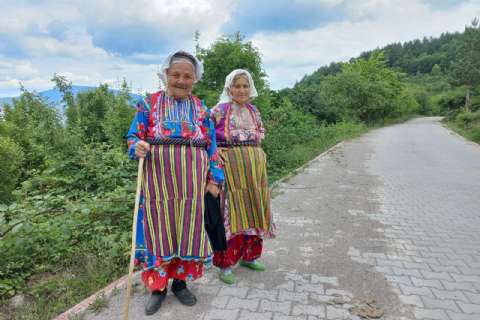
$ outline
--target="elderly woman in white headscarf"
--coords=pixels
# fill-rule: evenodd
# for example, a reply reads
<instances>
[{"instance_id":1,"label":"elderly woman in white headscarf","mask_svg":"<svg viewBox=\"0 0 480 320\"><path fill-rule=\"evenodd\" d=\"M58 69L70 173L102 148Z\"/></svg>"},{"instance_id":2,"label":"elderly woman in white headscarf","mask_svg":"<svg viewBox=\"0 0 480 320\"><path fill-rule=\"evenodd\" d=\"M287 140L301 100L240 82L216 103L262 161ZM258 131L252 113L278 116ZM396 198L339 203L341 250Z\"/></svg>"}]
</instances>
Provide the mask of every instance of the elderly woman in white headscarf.
<instances>
[{"instance_id":1,"label":"elderly woman in white headscarf","mask_svg":"<svg viewBox=\"0 0 480 320\"><path fill-rule=\"evenodd\" d=\"M228 284L233 284L236 280L231 268L239 262L243 266L258 271L265 271L265 266L257 260L261 256L263 245L263 238L273 236L274 226L270 209L270 195L268 185L266 169L266 156L260 145L265 133L258 108L249 102L258 95L252 77L248 71L241 69L236 69L227 76L223 92L218 103L211 111L211 117L214 122L217 142L224 165L225 185L221 192L221 202L228 249L214 252L213 264L221 269L219 276L221 280Z\"/></svg>"},{"instance_id":2,"label":"elderly woman in white headscarf","mask_svg":"<svg viewBox=\"0 0 480 320\"><path fill-rule=\"evenodd\" d=\"M195 305L196 299L186 286L186 280L194 280L202 276L204 264L212 261L212 252L205 229L204 212L204 196L207 191L217 198L220 186L224 181L223 172L219 165L214 128L208 111L199 99L191 94L192 86L202 77L202 63L189 52L179 51L168 56L163 65L161 77L167 88L148 96L137 104L137 112L128 134L129 155L133 158L145 157L144 178L142 188L142 198L136 256L138 262L143 261L142 281L152 294L145 308L146 314L151 315L159 309L166 295L168 280L172 278L172 292L184 305Z\"/></svg>"}]
</instances>

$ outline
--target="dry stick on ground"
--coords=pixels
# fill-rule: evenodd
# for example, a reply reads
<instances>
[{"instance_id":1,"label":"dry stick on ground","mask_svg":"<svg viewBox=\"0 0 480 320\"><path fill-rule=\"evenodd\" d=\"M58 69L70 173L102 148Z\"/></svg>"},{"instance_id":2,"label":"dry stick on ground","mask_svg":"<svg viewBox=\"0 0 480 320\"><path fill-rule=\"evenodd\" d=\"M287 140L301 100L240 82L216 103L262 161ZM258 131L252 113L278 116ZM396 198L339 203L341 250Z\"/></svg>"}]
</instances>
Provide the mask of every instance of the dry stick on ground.
<instances>
[{"instance_id":1,"label":"dry stick on ground","mask_svg":"<svg viewBox=\"0 0 480 320\"><path fill-rule=\"evenodd\" d=\"M135 200L135 204L133 217L132 230L132 240L130 258L129 272L125 299L124 306L124 315L123 319L128 320L129 303L131 294L131 290L133 273L134 266L135 250L136 239L137 219L139 207L141 187L143 175L143 168L144 158L140 158L138 163L137 184Z\"/></svg>"}]
</instances>

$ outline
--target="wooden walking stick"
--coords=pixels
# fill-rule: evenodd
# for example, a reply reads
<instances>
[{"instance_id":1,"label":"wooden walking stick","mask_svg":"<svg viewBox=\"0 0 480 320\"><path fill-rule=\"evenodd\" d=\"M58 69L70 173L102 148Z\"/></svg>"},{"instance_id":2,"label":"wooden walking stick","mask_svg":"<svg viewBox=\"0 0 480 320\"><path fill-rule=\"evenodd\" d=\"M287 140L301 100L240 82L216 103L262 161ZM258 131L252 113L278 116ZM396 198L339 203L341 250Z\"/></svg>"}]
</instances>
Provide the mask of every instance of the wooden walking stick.
<instances>
[{"instance_id":1,"label":"wooden walking stick","mask_svg":"<svg viewBox=\"0 0 480 320\"><path fill-rule=\"evenodd\" d=\"M123 319L128 320L129 306L131 291L133 273L134 265L135 254L136 238L137 220L139 208L140 200L141 187L143 175L143 169L144 159L143 157L139 159L138 165L137 180L137 184L135 200L135 205L133 218L132 229L132 241L131 246L130 261L128 278L127 287L124 305L124 314Z\"/></svg>"}]
</instances>

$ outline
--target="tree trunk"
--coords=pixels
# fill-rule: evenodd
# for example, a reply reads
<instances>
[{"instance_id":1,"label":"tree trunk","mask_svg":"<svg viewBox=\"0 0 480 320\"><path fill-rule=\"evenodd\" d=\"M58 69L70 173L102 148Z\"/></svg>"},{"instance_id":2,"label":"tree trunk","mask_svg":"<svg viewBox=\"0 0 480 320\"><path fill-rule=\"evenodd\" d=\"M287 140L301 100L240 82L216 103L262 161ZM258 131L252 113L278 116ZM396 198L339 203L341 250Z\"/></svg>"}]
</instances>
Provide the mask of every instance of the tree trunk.
<instances>
[{"instance_id":1,"label":"tree trunk","mask_svg":"<svg viewBox=\"0 0 480 320\"><path fill-rule=\"evenodd\" d=\"M468 112L469 112L470 96L470 88L468 88L466 89L465 104L465 111Z\"/></svg>"}]
</instances>

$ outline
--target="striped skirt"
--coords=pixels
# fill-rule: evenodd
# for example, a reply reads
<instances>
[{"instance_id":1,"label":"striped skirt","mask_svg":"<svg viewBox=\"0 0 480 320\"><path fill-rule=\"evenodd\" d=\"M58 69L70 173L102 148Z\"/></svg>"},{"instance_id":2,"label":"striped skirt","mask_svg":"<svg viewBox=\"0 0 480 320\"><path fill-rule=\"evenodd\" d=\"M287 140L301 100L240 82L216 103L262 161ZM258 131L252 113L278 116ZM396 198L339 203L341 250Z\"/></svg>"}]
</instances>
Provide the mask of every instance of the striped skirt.
<instances>
[{"instance_id":1,"label":"striped skirt","mask_svg":"<svg viewBox=\"0 0 480 320\"><path fill-rule=\"evenodd\" d=\"M143 190L144 200L144 228L145 242L148 252L164 262L176 257L186 260L205 261L211 259L211 250L204 224L204 198L207 172L208 168L208 157L204 148L181 145L152 145L150 154L145 163Z\"/></svg>"},{"instance_id":2,"label":"striped skirt","mask_svg":"<svg viewBox=\"0 0 480 320\"><path fill-rule=\"evenodd\" d=\"M266 156L264 152L260 147L250 146L233 146L235 147L221 148L220 154L224 162L224 169L226 185L223 195L223 207L226 225L227 238L229 239L238 234L245 234L265 236L273 236L274 226L270 209L270 192L268 187L268 183L266 169Z\"/></svg>"}]
</instances>

